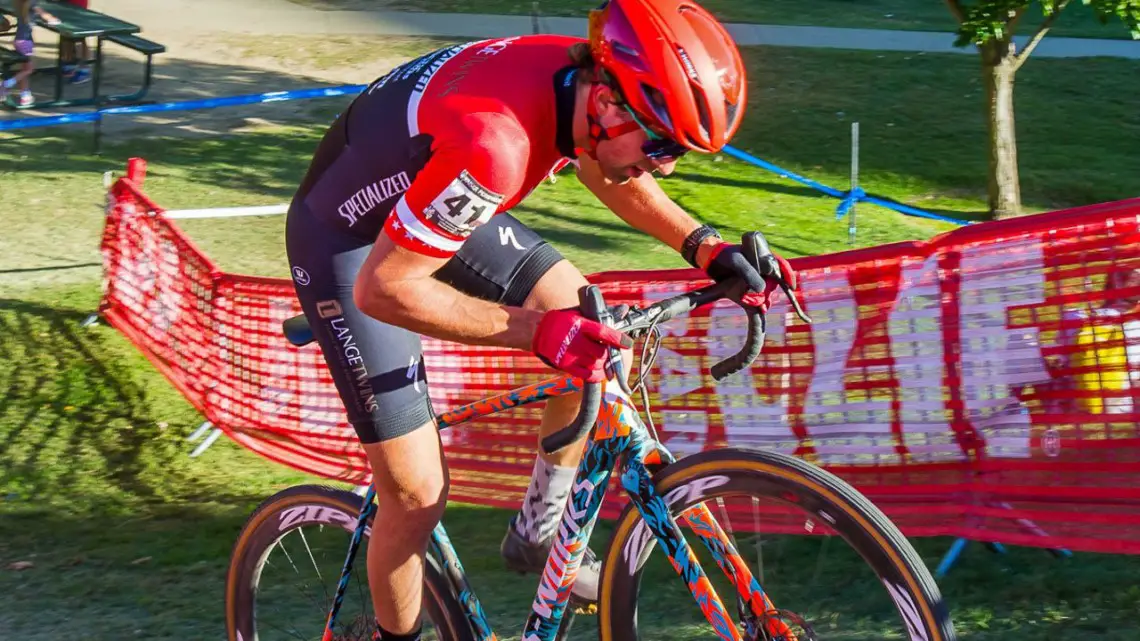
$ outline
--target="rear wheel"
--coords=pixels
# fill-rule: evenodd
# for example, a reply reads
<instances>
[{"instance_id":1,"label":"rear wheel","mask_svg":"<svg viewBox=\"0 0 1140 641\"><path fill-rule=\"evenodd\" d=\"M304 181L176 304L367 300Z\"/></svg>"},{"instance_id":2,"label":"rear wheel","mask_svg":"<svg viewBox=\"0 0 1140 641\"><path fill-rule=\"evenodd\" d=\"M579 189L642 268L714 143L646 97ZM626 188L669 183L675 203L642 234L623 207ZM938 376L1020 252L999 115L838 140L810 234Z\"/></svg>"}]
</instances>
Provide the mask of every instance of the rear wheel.
<instances>
[{"instance_id":1,"label":"rear wheel","mask_svg":"<svg viewBox=\"0 0 1140 641\"><path fill-rule=\"evenodd\" d=\"M727 611L739 613L734 625L746 641L785 639L818 640L906 639L912 641L951 641L956 638L947 608L929 571L908 541L879 509L843 480L800 459L768 451L728 448L691 455L662 470L655 478L655 489L665 498L674 516L703 503L731 540L736 550L771 601L771 609L759 612L736 598L736 591L684 518L676 519ZM719 639L663 553L653 554L657 541L632 503L618 520L604 559L599 596L600 641ZM772 634L773 626L785 632Z\"/></svg>"},{"instance_id":2,"label":"rear wheel","mask_svg":"<svg viewBox=\"0 0 1140 641\"><path fill-rule=\"evenodd\" d=\"M255 510L243 528L232 552L226 584L226 627L229 641L273 641L288 639L319 640L322 634L364 499L348 491L323 486L307 485L289 488L267 499ZM441 572L438 559L429 554L425 566L424 607L424 641L473 641L474 636L452 587ZM366 546L372 528L370 523L356 555L334 629L334 639L346 641L370 641L375 625L367 581Z\"/></svg>"}]
</instances>

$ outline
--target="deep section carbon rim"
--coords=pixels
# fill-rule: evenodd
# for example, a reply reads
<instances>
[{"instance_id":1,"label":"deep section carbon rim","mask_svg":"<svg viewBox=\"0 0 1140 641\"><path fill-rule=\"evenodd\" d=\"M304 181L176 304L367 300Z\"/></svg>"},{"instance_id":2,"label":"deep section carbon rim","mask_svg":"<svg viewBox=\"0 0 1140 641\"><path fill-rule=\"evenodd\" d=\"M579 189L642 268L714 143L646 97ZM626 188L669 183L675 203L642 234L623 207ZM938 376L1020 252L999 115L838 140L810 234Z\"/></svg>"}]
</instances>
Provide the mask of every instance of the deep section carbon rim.
<instances>
[{"instance_id":1,"label":"deep section carbon rim","mask_svg":"<svg viewBox=\"0 0 1140 641\"><path fill-rule=\"evenodd\" d=\"M905 639L911 641L952 641L955 637L946 607L927 568L895 526L869 501L842 480L801 460L772 452L730 447L689 456L659 473L654 483L675 514L703 503L769 598L772 610L764 611L737 601L736 591L717 564L717 555L704 547L693 526L678 518L686 539L733 620L742 640L780 639L773 629L780 629L786 638L805 640ZM719 639L656 542L637 510L631 504L620 517L605 557L600 598L601 641Z\"/></svg>"},{"instance_id":2,"label":"deep section carbon rim","mask_svg":"<svg viewBox=\"0 0 1140 641\"><path fill-rule=\"evenodd\" d=\"M321 486L298 486L279 492L257 508L242 530L232 554L226 584L226 622L229 641L274 641L295 640L316 641L322 638L326 616L334 596L363 500L352 492ZM424 641L467 641L471 636L457 600L440 572L437 560L429 556L425 572L424 607ZM366 545L372 530L369 526L356 556L333 633L337 641L371 641L374 624L367 580Z\"/></svg>"}]
</instances>

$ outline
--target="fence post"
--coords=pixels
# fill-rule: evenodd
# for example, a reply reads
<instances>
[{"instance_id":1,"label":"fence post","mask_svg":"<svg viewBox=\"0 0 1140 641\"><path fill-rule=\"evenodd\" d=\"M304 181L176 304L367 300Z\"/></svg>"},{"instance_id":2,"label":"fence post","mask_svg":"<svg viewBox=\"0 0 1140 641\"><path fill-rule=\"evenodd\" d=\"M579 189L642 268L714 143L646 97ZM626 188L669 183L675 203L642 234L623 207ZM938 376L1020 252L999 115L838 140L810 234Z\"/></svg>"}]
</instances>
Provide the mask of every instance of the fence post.
<instances>
[{"instance_id":1,"label":"fence post","mask_svg":"<svg viewBox=\"0 0 1140 641\"><path fill-rule=\"evenodd\" d=\"M853 122L851 129L852 142L851 163L850 193L854 191L858 186L859 162L859 122ZM857 202L852 202L848 215L849 225L848 230L849 234L848 245L854 245L856 238L856 216Z\"/></svg>"}]
</instances>

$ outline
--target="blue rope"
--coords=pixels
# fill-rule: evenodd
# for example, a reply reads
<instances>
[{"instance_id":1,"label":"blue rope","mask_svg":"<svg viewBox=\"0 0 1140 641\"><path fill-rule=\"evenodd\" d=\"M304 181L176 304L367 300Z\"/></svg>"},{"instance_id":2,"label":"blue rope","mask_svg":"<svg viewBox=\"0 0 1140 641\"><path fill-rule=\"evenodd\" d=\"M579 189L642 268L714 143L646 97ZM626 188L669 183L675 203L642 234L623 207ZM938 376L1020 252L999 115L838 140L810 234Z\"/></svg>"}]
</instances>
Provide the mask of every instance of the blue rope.
<instances>
[{"instance_id":1,"label":"blue rope","mask_svg":"<svg viewBox=\"0 0 1140 641\"><path fill-rule=\"evenodd\" d=\"M78 123L93 122L100 119L100 115L97 111L92 113L70 114L66 115L25 118L16 120L10 120L0 121L0 131L67 124Z\"/></svg>"},{"instance_id":2,"label":"blue rope","mask_svg":"<svg viewBox=\"0 0 1140 641\"><path fill-rule=\"evenodd\" d=\"M368 85L343 85L345 86L291 91L280 91L238 96L153 104L120 106L87 113L40 117L0 121L0 131L28 128L100 121L105 115L135 114L216 108L219 107L298 100L356 94L366 89Z\"/></svg>"},{"instance_id":3,"label":"blue rope","mask_svg":"<svg viewBox=\"0 0 1140 641\"><path fill-rule=\"evenodd\" d=\"M280 91L257 94L145 105L134 105L110 108L100 111L103 115L133 114L216 108L220 107L310 99L361 93L368 85L347 85L338 87L290 91Z\"/></svg>"},{"instance_id":4,"label":"blue rope","mask_svg":"<svg viewBox=\"0 0 1140 641\"><path fill-rule=\"evenodd\" d=\"M144 105L132 105L110 108L88 113L0 121L0 131L28 128L100 121L105 115L135 114L189 110L286 101L357 94L366 89L368 85L345 85L343 86L292 91L280 91L228 97ZM723 150L727 154L823 193L841 201L836 210L837 220L846 217L857 202L867 202L908 215L965 226L968 222L935 214L869 195L860 187L843 192L765 161L733 147L727 145Z\"/></svg>"},{"instance_id":5,"label":"blue rope","mask_svg":"<svg viewBox=\"0 0 1140 641\"><path fill-rule=\"evenodd\" d=\"M830 196L841 200L836 211L837 220L846 216L857 202L867 202L908 215L960 225L968 225L968 222L928 212L899 203L868 195L862 188L858 187L846 192L840 191L755 157L731 146L727 146L723 149L727 154L772 172L781 177L795 181Z\"/></svg>"},{"instance_id":6,"label":"blue rope","mask_svg":"<svg viewBox=\"0 0 1140 641\"><path fill-rule=\"evenodd\" d=\"M836 212L836 220L840 220L845 217L856 203L867 199L867 195L861 187L855 187L854 189L847 192L838 206Z\"/></svg>"}]
</instances>

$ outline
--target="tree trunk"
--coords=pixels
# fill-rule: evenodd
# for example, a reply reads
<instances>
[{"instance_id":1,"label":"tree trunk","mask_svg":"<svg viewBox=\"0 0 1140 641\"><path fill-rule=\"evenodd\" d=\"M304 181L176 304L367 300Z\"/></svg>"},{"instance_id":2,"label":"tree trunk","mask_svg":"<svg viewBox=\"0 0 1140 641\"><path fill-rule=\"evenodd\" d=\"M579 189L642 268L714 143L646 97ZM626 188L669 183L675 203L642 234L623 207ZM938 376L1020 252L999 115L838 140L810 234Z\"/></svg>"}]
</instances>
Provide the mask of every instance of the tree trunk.
<instances>
[{"instance_id":1,"label":"tree trunk","mask_svg":"<svg viewBox=\"0 0 1140 641\"><path fill-rule=\"evenodd\" d=\"M999 43L983 53L983 63L987 96L989 147L989 173L988 196L990 212L995 219L1002 219L1020 215L1021 203L1016 145L1013 95L1015 71L1013 47L1005 43Z\"/></svg>"}]
</instances>

